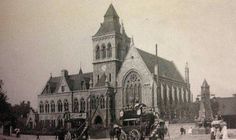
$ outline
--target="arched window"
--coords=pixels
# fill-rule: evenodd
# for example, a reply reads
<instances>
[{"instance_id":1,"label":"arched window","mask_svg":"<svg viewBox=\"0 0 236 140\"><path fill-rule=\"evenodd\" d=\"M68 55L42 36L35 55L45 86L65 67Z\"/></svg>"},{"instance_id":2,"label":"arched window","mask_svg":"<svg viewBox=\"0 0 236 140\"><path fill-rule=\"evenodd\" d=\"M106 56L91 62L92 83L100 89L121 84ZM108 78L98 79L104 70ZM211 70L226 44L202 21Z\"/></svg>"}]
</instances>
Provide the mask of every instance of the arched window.
<instances>
[{"instance_id":1,"label":"arched window","mask_svg":"<svg viewBox=\"0 0 236 140\"><path fill-rule=\"evenodd\" d=\"M60 100L59 99L57 103L58 111L58 112L62 112L63 104L62 106L62 101Z\"/></svg>"},{"instance_id":2,"label":"arched window","mask_svg":"<svg viewBox=\"0 0 236 140\"><path fill-rule=\"evenodd\" d=\"M179 88L179 100L181 104L183 100L182 99L182 88Z\"/></svg>"},{"instance_id":3,"label":"arched window","mask_svg":"<svg viewBox=\"0 0 236 140\"><path fill-rule=\"evenodd\" d=\"M84 98L81 98L80 101L80 111L81 113L85 112L85 102Z\"/></svg>"},{"instance_id":4,"label":"arched window","mask_svg":"<svg viewBox=\"0 0 236 140\"><path fill-rule=\"evenodd\" d=\"M40 113L43 113L44 111L44 105L42 101L41 100L39 105L40 109Z\"/></svg>"},{"instance_id":5,"label":"arched window","mask_svg":"<svg viewBox=\"0 0 236 140\"><path fill-rule=\"evenodd\" d=\"M79 106L78 99L76 97L74 100L74 111L75 113L79 112Z\"/></svg>"},{"instance_id":6,"label":"arched window","mask_svg":"<svg viewBox=\"0 0 236 140\"><path fill-rule=\"evenodd\" d=\"M166 107L167 103L167 86L165 85L163 85L163 94L164 104Z\"/></svg>"},{"instance_id":7,"label":"arched window","mask_svg":"<svg viewBox=\"0 0 236 140\"><path fill-rule=\"evenodd\" d=\"M96 100L95 96L92 96L90 102L91 100L91 109L95 109L96 107Z\"/></svg>"},{"instance_id":8,"label":"arched window","mask_svg":"<svg viewBox=\"0 0 236 140\"><path fill-rule=\"evenodd\" d=\"M105 108L105 101L104 96L101 96L100 101L100 108L103 109Z\"/></svg>"},{"instance_id":9,"label":"arched window","mask_svg":"<svg viewBox=\"0 0 236 140\"><path fill-rule=\"evenodd\" d=\"M64 111L69 111L69 105L67 99L65 99L64 102Z\"/></svg>"},{"instance_id":10,"label":"arched window","mask_svg":"<svg viewBox=\"0 0 236 140\"><path fill-rule=\"evenodd\" d=\"M48 113L49 111L49 104L47 100L45 103L45 112Z\"/></svg>"},{"instance_id":11,"label":"arched window","mask_svg":"<svg viewBox=\"0 0 236 140\"><path fill-rule=\"evenodd\" d=\"M53 100L51 102L51 112L55 112L55 104Z\"/></svg>"},{"instance_id":12,"label":"arched window","mask_svg":"<svg viewBox=\"0 0 236 140\"><path fill-rule=\"evenodd\" d=\"M94 105L98 106L100 104L98 95L96 99L96 104Z\"/></svg>"},{"instance_id":13,"label":"arched window","mask_svg":"<svg viewBox=\"0 0 236 140\"><path fill-rule=\"evenodd\" d=\"M176 105L178 102L178 98L177 89L178 88L174 87L174 92L175 98L174 96L175 100Z\"/></svg>"},{"instance_id":14,"label":"arched window","mask_svg":"<svg viewBox=\"0 0 236 140\"><path fill-rule=\"evenodd\" d=\"M186 90L184 88L184 93L183 97L184 99L184 103L188 102L186 100Z\"/></svg>"},{"instance_id":15,"label":"arched window","mask_svg":"<svg viewBox=\"0 0 236 140\"><path fill-rule=\"evenodd\" d=\"M97 44L96 49L96 59L100 59L100 48Z\"/></svg>"},{"instance_id":16,"label":"arched window","mask_svg":"<svg viewBox=\"0 0 236 140\"><path fill-rule=\"evenodd\" d=\"M172 92L172 88L173 87L169 86L169 94L168 92L169 96L169 102L171 106L173 102Z\"/></svg>"},{"instance_id":17,"label":"arched window","mask_svg":"<svg viewBox=\"0 0 236 140\"><path fill-rule=\"evenodd\" d=\"M106 59L106 48L105 44L102 44L102 50L101 51L103 60L105 57Z\"/></svg>"},{"instance_id":18,"label":"arched window","mask_svg":"<svg viewBox=\"0 0 236 140\"><path fill-rule=\"evenodd\" d=\"M107 48L107 56L108 58L112 57L112 48L110 43L108 43Z\"/></svg>"},{"instance_id":19,"label":"arched window","mask_svg":"<svg viewBox=\"0 0 236 140\"><path fill-rule=\"evenodd\" d=\"M142 88L141 79L137 72L131 72L125 77L124 84L124 88L125 86L124 93L125 97L126 105L133 106L137 103L141 103L141 98L142 90L141 90Z\"/></svg>"},{"instance_id":20,"label":"arched window","mask_svg":"<svg viewBox=\"0 0 236 140\"><path fill-rule=\"evenodd\" d=\"M121 53L121 46L119 42L117 45L117 59L121 59L122 54Z\"/></svg>"}]
</instances>

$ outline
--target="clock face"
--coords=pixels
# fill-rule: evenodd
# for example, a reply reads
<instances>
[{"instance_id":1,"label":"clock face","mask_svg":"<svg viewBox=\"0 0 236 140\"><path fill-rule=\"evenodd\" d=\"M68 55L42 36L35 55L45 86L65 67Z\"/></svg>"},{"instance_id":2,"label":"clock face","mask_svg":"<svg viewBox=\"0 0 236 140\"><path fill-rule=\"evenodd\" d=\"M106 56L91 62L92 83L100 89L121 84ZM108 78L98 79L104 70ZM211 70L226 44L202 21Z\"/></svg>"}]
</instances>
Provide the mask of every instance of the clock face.
<instances>
[{"instance_id":1,"label":"clock face","mask_svg":"<svg viewBox=\"0 0 236 140\"><path fill-rule=\"evenodd\" d=\"M104 65L101 67L102 71L105 71L106 69L106 65Z\"/></svg>"}]
</instances>

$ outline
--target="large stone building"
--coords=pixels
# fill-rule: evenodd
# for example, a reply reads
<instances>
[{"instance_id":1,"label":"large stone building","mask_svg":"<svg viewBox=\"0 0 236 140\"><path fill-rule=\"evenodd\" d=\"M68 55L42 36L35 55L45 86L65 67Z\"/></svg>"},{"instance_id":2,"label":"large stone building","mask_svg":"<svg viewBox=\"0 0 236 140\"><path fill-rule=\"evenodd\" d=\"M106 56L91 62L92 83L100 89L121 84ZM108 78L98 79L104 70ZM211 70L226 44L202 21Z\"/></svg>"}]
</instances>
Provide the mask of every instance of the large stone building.
<instances>
[{"instance_id":1,"label":"large stone building","mask_svg":"<svg viewBox=\"0 0 236 140\"><path fill-rule=\"evenodd\" d=\"M92 125L98 125L107 126L111 123L119 119L119 112L124 109L131 108L137 103L144 103L147 107L157 112L163 117L167 119L180 119L185 117L188 115L187 110L188 105L192 100L190 89L189 76L189 69L187 64L185 70L185 78L183 78L173 62L149 53L139 49L134 44L133 39L129 38L126 33L123 24L119 22L119 17L112 5L110 5L104 16L104 20L97 32L92 36L93 48L93 72L85 73L80 69L78 73L70 75L67 70L62 70L60 76L56 77L50 77L47 82L44 88L38 97L39 119L43 125L58 126L64 125L65 117L65 112L70 112L70 116L75 118L88 119Z\"/></svg>"}]
</instances>

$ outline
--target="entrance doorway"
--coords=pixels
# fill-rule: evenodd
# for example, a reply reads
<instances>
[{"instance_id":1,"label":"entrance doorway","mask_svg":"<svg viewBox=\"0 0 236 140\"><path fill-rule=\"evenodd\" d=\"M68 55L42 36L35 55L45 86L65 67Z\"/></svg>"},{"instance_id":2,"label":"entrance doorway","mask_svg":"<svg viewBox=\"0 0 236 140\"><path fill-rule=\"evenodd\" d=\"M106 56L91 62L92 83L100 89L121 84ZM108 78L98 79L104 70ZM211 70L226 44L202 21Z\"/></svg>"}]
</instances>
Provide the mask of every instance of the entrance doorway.
<instances>
[{"instance_id":1,"label":"entrance doorway","mask_svg":"<svg viewBox=\"0 0 236 140\"><path fill-rule=\"evenodd\" d=\"M102 118L98 115L98 117L97 115L94 121L94 124L97 125L102 125L103 123L103 122Z\"/></svg>"}]
</instances>

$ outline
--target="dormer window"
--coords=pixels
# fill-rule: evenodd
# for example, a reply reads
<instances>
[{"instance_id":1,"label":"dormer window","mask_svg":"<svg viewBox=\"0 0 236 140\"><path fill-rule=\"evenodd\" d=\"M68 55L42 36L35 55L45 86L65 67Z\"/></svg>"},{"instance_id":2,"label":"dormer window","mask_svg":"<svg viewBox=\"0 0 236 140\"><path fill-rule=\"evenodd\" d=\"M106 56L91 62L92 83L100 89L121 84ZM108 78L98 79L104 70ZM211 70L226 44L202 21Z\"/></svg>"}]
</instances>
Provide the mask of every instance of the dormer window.
<instances>
[{"instance_id":1,"label":"dormer window","mask_svg":"<svg viewBox=\"0 0 236 140\"><path fill-rule=\"evenodd\" d=\"M65 90L65 86L61 86L61 91L64 92Z\"/></svg>"}]
</instances>

